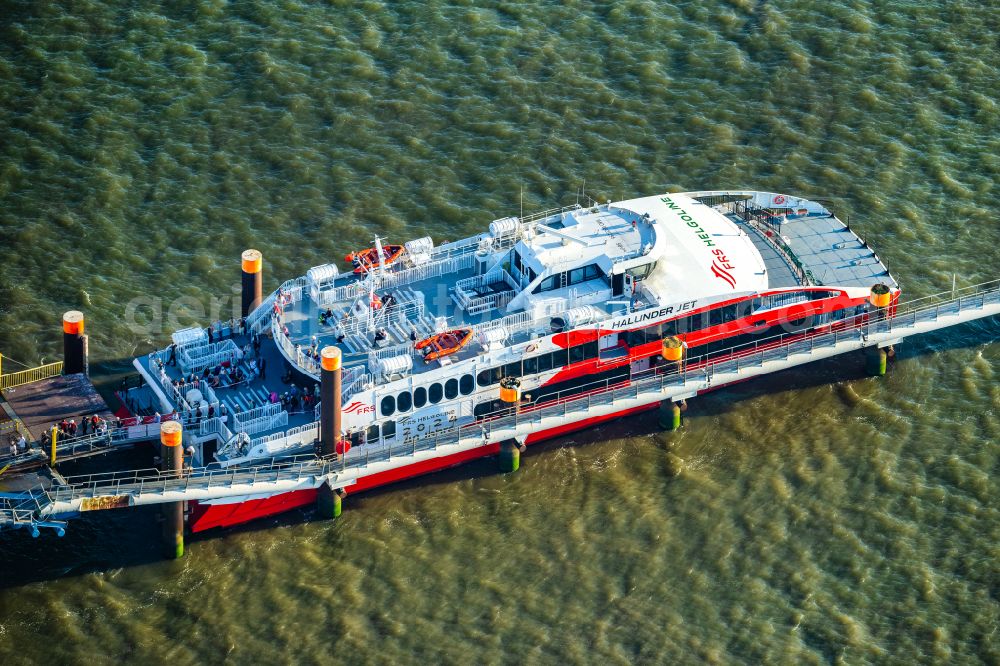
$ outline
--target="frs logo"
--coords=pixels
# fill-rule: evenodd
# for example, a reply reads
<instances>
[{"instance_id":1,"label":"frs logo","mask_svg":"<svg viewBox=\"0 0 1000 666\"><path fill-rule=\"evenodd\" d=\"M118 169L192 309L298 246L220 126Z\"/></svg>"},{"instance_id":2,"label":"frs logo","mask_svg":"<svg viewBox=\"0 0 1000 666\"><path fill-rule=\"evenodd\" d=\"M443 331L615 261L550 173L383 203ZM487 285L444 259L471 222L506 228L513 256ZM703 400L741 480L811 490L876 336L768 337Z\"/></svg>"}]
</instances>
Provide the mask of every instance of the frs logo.
<instances>
[{"instance_id":1,"label":"frs logo","mask_svg":"<svg viewBox=\"0 0 1000 666\"><path fill-rule=\"evenodd\" d=\"M711 267L714 275L728 283L730 287L735 289L736 285L736 281L734 277L729 271L734 270L734 266L730 264L728 259L721 249L716 249L711 252L716 256Z\"/></svg>"},{"instance_id":2,"label":"frs logo","mask_svg":"<svg viewBox=\"0 0 1000 666\"><path fill-rule=\"evenodd\" d=\"M375 410L374 406L365 404L358 401L353 402L342 410L343 413L352 414L359 414L374 413Z\"/></svg>"}]
</instances>

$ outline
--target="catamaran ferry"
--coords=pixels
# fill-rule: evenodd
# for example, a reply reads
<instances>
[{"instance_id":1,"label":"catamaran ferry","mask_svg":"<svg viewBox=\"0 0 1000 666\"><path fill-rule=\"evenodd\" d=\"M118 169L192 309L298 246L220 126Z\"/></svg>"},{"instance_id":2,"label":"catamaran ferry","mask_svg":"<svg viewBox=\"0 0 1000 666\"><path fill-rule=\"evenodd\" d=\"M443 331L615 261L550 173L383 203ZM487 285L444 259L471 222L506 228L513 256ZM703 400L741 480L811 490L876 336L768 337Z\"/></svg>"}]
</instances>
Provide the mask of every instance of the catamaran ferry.
<instances>
[{"instance_id":1,"label":"catamaran ferry","mask_svg":"<svg viewBox=\"0 0 1000 666\"><path fill-rule=\"evenodd\" d=\"M437 246L429 236L392 246L376 238L372 247L351 252L343 262L316 266L263 299L260 252L248 251L243 255L244 319L174 332L171 346L134 361L155 399L146 408L185 420L191 465L241 466L300 455L322 455L339 463L335 489L353 493L536 442L658 406L664 397L638 390L648 379L760 351L779 338L783 342L891 311L899 297L899 287L873 249L820 202L786 194L752 191L708 191L664 194L496 219L483 234ZM271 494L230 497L196 503L188 517L191 531L236 524L315 502L321 481L307 476L300 485ZM611 390L636 388L625 402L607 399Z\"/></svg>"}]
</instances>

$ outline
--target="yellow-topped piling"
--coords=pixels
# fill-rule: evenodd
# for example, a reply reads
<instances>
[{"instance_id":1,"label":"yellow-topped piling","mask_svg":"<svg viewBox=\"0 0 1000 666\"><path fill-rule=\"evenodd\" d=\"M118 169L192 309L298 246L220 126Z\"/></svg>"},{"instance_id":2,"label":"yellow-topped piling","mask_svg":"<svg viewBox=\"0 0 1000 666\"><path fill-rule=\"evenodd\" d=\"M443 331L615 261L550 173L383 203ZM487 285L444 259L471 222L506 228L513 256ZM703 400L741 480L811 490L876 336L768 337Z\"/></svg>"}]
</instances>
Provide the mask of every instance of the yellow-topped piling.
<instances>
[{"instance_id":1,"label":"yellow-topped piling","mask_svg":"<svg viewBox=\"0 0 1000 666\"><path fill-rule=\"evenodd\" d=\"M342 384L342 352L337 346L326 346L320 352L321 364L320 443L322 455L331 455L338 453L337 444L341 436L342 426Z\"/></svg>"},{"instance_id":2,"label":"yellow-topped piling","mask_svg":"<svg viewBox=\"0 0 1000 666\"><path fill-rule=\"evenodd\" d=\"M62 323L63 327L64 353L63 374L70 374L83 373L87 371L87 341L85 333L84 313L75 310L64 313Z\"/></svg>"}]
</instances>

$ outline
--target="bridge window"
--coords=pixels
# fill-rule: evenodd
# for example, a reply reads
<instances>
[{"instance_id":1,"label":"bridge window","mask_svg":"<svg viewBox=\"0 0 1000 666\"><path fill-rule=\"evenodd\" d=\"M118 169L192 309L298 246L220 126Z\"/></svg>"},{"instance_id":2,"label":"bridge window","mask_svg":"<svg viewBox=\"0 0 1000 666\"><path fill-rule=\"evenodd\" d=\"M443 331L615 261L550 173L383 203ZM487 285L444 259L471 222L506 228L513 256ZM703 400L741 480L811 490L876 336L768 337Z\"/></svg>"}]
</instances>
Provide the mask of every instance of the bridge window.
<instances>
[{"instance_id":1,"label":"bridge window","mask_svg":"<svg viewBox=\"0 0 1000 666\"><path fill-rule=\"evenodd\" d=\"M383 398L381 402L381 414L386 417L390 416L396 411L396 404L394 396L389 395Z\"/></svg>"},{"instance_id":2,"label":"bridge window","mask_svg":"<svg viewBox=\"0 0 1000 666\"><path fill-rule=\"evenodd\" d=\"M460 390L462 395L469 395L475 390L475 383L473 375L469 374L461 376L460 383Z\"/></svg>"},{"instance_id":3,"label":"bridge window","mask_svg":"<svg viewBox=\"0 0 1000 666\"><path fill-rule=\"evenodd\" d=\"M436 404L440 402L443 397L443 389L440 383L433 383L429 388L429 399L432 404Z\"/></svg>"},{"instance_id":4,"label":"bridge window","mask_svg":"<svg viewBox=\"0 0 1000 666\"><path fill-rule=\"evenodd\" d=\"M416 387L413 392L413 403L415 409L420 409L426 404L427 400L427 392L426 388L422 387Z\"/></svg>"},{"instance_id":5,"label":"bridge window","mask_svg":"<svg viewBox=\"0 0 1000 666\"><path fill-rule=\"evenodd\" d=\"M409 411L412 406L412 397L409 391L402 391L397 397L397 406L400 413Z\"/></svg>"},{"instance_id":6,"label":"bridge window","mask_svg":"<svg viewBox=\"0 0 1000 666\"><path fill-rule=\"evenodd\" d=\"M560 288L561 280L558 274L546 278L534 289L532 293L539 293L547 291L551 291Z\"/></svg>"},{"instance_id":7,"label":"bridge window","mask_svg":"<svg viewBox=\"0 0 1000 666\"><path fill-rule=\"evenodd\" d=\"M456 398L458 395L458 381L453 378L446 381L444 389L445 393L445 397L450 400Z\"/></svg>"},{"instance_id":8,"label":"bridge window","mask_svg":"<svg viewBox=\"0 0 1000 666\"><path fill-rule=\"evenodd\" d=\"M626 270L626 273L632 276L636 280L640 280L646 278L652 271L656 264L656 262L651 263L629 269Z\"/></svg>"}]
</instances>

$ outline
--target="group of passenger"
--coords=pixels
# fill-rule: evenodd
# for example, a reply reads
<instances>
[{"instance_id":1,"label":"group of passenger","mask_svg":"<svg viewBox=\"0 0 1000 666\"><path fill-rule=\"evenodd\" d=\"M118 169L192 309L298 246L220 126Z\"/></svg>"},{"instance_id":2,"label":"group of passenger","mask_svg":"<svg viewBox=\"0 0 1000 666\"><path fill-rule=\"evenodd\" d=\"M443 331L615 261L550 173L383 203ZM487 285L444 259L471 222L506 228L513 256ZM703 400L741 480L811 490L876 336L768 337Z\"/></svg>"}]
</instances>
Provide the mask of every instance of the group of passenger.
<instances>
[{"instance_id":1,"label":"group of passenger","mask_svg":"<svg viewBox=\"0 0 1000 666\"><path fill-rule=\"evenodd\" d=\"M10 454L13 458L27 450L27 440L23 434L18 433L18 436L9 438L9 448Z\"/></svg>"},{"instance_id":2,"label":"group of passenger","mask_svg":"<svg viewBox=\"0 0 1000 666\"><path fill-rule=\"evenodd\" d=\"M298 386L293 384L290 390L281 394L278 399L282 407L291 414L307 412L315 407L318 397L312 392L305 390L300 390Z\"/></svg>"},{"instance_id":3,"label":"group of passenger","mask_svg":"<svg viewBox=\"0 0 1000 666\"><path fill-rule=\"evenodd\" d=\"M84 437L89 435L102 434L106 434L109 428L107 420L101 418L96 414L89 416L83 415L78 426L75 419L63 419L57 426L61 437L65 438Z\"/></svg>"},{"instance_id":4,"label":"group of passenger","mask_svg":"<svg viewBox=\"0 0 1000 666\"><path fill-rule=\"evenodd\" d=\"M248 376L237 364L227 367L222 364L218 364L213 368L205 368L200 376L193 372L186 376L172 381L173 386L179 391L190 388L198 389L204 384L214 388L219 388L223 386L231 386L248 380Z\"/></svg>"}]
</instances>

